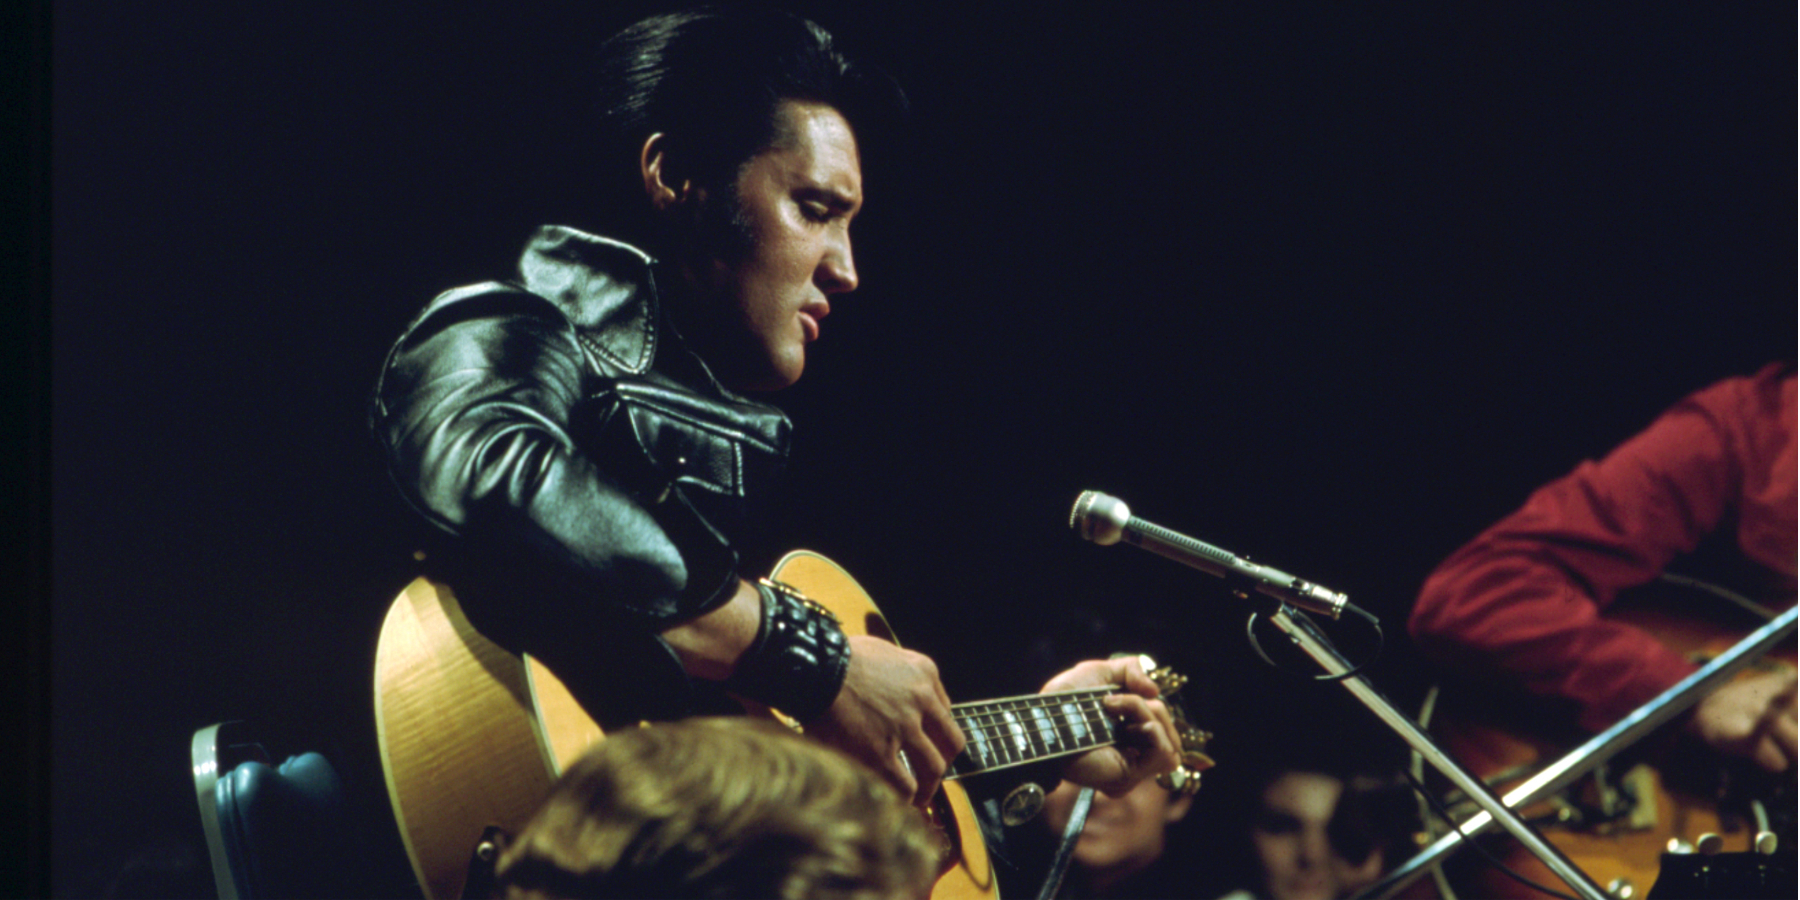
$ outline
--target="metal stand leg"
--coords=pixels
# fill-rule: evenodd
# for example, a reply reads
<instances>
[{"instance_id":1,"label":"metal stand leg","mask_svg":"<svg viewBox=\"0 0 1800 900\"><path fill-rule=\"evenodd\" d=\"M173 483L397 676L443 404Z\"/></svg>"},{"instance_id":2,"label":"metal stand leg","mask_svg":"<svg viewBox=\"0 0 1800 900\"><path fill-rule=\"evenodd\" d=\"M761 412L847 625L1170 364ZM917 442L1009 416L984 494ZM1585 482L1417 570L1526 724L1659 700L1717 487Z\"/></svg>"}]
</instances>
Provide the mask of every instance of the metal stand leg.
<instances>
[{"instance_id":1,"label":"metal stand leg","mask_svg":"<svg viewBox=\"0 0 1800 900\"><path fill-rule=\"evenodd\" d=\"M1609 900L1608 895L1554 846L1515 814L1479 780L1462 768L1415 723L1378 692L1361 675L1344 678L1341 683L1433 766L1472 799L1585 900ZM1351 664L1340 655L1309 617L1284 603L1268 618L1331 675L1342 675L1351 670Z\"/></svg>"},{"instance_id":2,"label":"metal stand leg","mask_svg":"<svg viewBox=\"0 0 1800 900\"><path fill-rule=\"evenodd\" d=\"M1074 803L1059 846L1037 896L1037 900L1054 900L1060 889L1077 843L1082 835L1095 792L1095 788L1085 787L1080 790Z\"/></svg>"},{"instance_id":3,"label":"metal stand leg","mask_svg":"<svg viewBox=\"0 0 1800 900\"><path fill-rule=\"evenodd\" d=\"M1638 709L1509 792L1503 800L1508 808L1526 807L1570 784L1685 710L1793 633L1800 608L1790 609L1739 641L1736 645ZM1358 896L1388 899L1401 891L1462 843L1465 836L1473 837L1495 824L1493 818L1486 812L1474 815Z\"/></svg>"}]
</instances>

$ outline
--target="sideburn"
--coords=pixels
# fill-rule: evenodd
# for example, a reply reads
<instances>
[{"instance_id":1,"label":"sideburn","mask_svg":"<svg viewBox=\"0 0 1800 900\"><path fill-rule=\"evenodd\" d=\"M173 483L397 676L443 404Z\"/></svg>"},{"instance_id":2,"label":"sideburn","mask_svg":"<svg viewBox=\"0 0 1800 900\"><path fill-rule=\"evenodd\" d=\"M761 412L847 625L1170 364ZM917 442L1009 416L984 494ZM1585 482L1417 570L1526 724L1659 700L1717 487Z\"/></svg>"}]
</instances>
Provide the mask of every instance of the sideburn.
<instances>
[{"instance_id":1,"label":"sideburn","mask_svg":"<svg viewBox=\"0 0 1800 900\"><path fill-rule=\"evenodd\" d=\"M714 377L726 378L746 365L732 339L739 327L736 308L722 304L706 285L716 274L716 264L736 265L749 257L756 243L750 217L741 203L734 178L726 190L709 194L705 202L695 209L686 223L685 234L676 238L681 249L681 266L697 283L685 284L681 290L665 291L665 311L679 335L711 369Z\"/></svg>"},{"instance_id":2,"label":"sideburn","mask_svg":"<svg viewBox=\"0 0 1800 900\"><path fill-rule=\"evenodd\" d=\"M737 179L733 178L695 213L695 235L700 255L714 257L735 263L741 261L750 255L755 242L752 224L738 193Z\"/></svg>"}]
</instances>

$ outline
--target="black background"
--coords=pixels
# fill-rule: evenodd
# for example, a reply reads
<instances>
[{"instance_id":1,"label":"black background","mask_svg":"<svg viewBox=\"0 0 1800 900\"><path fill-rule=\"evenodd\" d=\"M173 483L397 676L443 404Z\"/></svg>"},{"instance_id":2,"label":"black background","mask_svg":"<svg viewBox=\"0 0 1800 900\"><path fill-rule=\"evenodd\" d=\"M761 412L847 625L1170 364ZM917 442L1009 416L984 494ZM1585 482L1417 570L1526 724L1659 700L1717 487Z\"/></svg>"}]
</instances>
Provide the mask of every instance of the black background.
<instances>
[{"instance_id":1,"label":"black background","mask_svg":"<svg viewBox=\"0 0 1800 900\"><path fill-rule=\"evenodd\" d=\"M1242 639L1243 610L1209 578L1135 551L1080 544L1066 530L1068 503L1085 487L1118 494L1140 515L1339 589L1383 618L1391 643L1373 678L1405 704L1428 678L1404 640L1404 611L1431 565L1542 482L1616 444L1685 392L1795 354L1795 11L1786 4L1153 4L1120 1L1079 9L795 3L904 83L916 107L916 143L901 165L870 166L856 244L863 289L837 302L801 384L776 398L799 426L792 491L758 553L805 545L838 558L880 599L903 641L936 657L955 698L1033 689L1042 676L1023 652L1036 634L1079 606L1158 623L1154 643L1195 674L1222 768L1290 739L1391 756L1397 746L1341 688L1310 686L1256 662ZM194 729L230 717L274 722L334 751L362 784L373 762L370 672L380 615L410 574L413 524L387 484L366 432L363 404L386 346L424 301L448 286L506 276L533 225L587 222L580 65L596 39L656 6L644 4L245 4L176 0L155 5L65 2L53 9L52 870L58 895L96 895L145 849L200 845L186 747Z\"/></svg>"}]
</instances>

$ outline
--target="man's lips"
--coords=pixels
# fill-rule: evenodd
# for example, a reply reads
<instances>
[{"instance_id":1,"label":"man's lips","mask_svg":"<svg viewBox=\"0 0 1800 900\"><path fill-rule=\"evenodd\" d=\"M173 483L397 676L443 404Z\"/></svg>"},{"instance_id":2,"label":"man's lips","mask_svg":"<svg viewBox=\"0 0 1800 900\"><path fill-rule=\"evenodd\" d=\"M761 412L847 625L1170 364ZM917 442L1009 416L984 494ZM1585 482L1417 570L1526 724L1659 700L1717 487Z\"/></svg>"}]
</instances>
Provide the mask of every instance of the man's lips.
<instances>
[{"instance_id":1,"label":"man's lips","mask_svg":"<svg viewBox=\"0 0 1800 900\"><path fill-rule=\"evenodd\" d=\"M821 303L809 305L797 314L802 326L805 342L809 343L818 340L821 332L820 322L829 312L829 306Z\"/></svg>"}]
</instances>

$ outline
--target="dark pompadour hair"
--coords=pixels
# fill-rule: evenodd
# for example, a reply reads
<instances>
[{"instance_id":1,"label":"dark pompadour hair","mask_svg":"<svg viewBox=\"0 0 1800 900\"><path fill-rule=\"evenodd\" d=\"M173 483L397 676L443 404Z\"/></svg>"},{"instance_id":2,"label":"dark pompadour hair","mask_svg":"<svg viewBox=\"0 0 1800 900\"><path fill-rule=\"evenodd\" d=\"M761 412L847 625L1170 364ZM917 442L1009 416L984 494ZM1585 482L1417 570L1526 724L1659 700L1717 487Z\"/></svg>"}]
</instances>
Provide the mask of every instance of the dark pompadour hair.
<instances>
[{"instance_id":1,"label":"dark pompadour hair","mask_svg":"<svg viewBox=\"0 0 1800 900\"><path fill-rule=\"evenodd\" d=\"M814 101L832 106L847 118L863 147L892 140L906 114L906 99L894 81L845 57L826 30L805 18L776 10L707 7L648 18L631 25L601 44L597 66L601 185L606 203L623 207L605 211L611 226L639 230L644 206L636 166L638 150L651 134L665 133L685 157L696 182L727 191L741 166L762 150L781 142L775 112L784 100Z\"/></svg>"}]
</instances>

